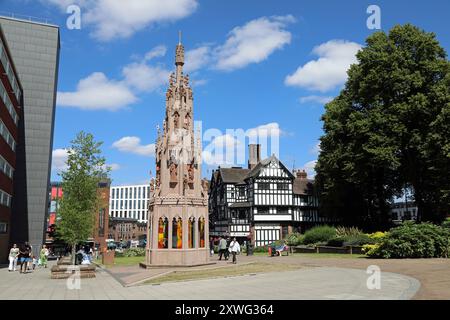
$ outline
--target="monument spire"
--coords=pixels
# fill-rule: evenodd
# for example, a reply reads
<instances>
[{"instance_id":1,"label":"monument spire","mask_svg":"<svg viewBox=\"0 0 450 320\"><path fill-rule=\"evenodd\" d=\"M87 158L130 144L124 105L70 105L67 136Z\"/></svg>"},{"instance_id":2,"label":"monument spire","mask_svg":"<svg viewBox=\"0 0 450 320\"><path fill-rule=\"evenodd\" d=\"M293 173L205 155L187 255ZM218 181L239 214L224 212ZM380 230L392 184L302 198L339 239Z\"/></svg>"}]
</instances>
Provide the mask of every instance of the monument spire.
<instances>
[{"instance_id":1,"label":"monument spire","mask_svg":"<svg viewBox=\"0 0 450 320\"><path fill-rule=\"evenodd\" d=\"M178 85L182 80L182 74L184 62L184 47L181 42L181 31L179 31L179 42L176 48L175 62L176 68L176 79Z\"/></svg>"}]
</instances>

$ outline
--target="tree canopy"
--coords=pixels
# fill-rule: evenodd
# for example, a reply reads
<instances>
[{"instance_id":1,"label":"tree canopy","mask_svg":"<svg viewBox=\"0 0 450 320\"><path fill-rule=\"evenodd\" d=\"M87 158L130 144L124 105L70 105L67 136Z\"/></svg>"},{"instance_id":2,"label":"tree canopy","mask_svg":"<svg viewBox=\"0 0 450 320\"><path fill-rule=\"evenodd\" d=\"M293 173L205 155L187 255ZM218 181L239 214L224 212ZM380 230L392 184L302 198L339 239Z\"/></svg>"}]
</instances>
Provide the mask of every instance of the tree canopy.
<instances>
[{"instance_id":1,"label":"tree canopy","mask_svg":"<svg viewBox=\"0 0 450 320\"><path fill-rule=\"evenodd\" d=\"M367 38L365 47L357 53L357 63L350 67L346 86L335 99L326 105L322 119L325 134L321 138L321 150L316 168L318 185L320 189L324 211L365 227L377 228L387 225L390 205L393 198L402 195L406 188L412 190L420 219L439 222L450 212L450 180L448 176L450 168L450 65L446 53L437 40L435 34L426 32L412 25L408 24L403 26L395 26L388 34L378 31Z\"/></svg>"},{"instance_id":2,"label":"tree canopy","mask_svg":"<svg viewBox=\"0 0 450 320\"><path fill-rule=\"evenodd\" d=\"M57 223L57 231L58 237L73 246L87 239L92 236L94 225L95 214L99 199L97 191L100 180L107 177L109 170L105 164L105 158L101 156L101 142L96 142L92 134L80 132L72 142L68 151L67 168L61 173L63 194L58 213L60 219Z\"/></svg>"}]
</instances>

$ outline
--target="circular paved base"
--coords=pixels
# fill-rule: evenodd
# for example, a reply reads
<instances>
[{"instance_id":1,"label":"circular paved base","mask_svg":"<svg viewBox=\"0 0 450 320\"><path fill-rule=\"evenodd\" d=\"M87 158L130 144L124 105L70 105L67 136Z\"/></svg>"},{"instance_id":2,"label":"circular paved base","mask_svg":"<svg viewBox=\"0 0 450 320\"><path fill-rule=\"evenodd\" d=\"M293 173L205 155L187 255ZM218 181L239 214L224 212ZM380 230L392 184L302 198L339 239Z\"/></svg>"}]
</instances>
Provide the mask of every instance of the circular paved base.
<instances>
[{"instance_id":1,"label":"circular paved base","mask_svg":"<svg viewBox=\"0 0 450 320\"><path fill-rule=\"evenodd\" d=\"M143 285L131 287L124 287L107 272L99 269L94 279L81 279L79 289L69 290L74 287L66 280L50 280L50 269L39 269L32 273L24 275L14 272L10 273L5 269L0 269L0 300L13 299L158 299L172 300L181 299L196 299L205 300L218 299L223 300L244 299L265 299L284 300L291 299L295 300L306 299L411 299L420 287L420 283L416 279L403 275L385 272L381 272L381 288L372 290L367 289L367 280L371 275L360 269L320 267L316 268L304 268L293 271L275 272L264 274L171 283L164 283L160 285Z\"/></svg>"}]
</instances>

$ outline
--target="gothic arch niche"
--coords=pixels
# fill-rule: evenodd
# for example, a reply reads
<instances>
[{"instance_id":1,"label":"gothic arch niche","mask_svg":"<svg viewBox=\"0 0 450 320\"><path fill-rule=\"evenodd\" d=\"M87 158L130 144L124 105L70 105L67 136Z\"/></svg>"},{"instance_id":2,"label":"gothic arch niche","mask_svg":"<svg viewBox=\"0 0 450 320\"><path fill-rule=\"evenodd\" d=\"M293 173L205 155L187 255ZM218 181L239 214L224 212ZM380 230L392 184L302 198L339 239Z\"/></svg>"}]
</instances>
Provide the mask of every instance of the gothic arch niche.
<instances>
[{"instance_id":1,"label":"gothic arch niche","mask_svg":"<svg viewBox=\"0 0 450 320\"><path fill-rule=\"evenodd\" d=\"M179 127L179 120L180 116L178 112L176 110L173 115L174 123L174 129L178 129Z\"/></svg>"},{"instance_id":2,"label":"gothic arch niche","mask_svg":"<svg viewBox=\"0 0 450 320\"><path fill-rule=\"evenodd\" d=\"M191 118L190 113L187 113L184 119L183 128L187 130L189 130L191 121Z\"/></svg>"},{"instance_id":3,"label":"gothic arch niche","mask_svg":"<svg viewBox=\"0 0 450 320\"><path fill-rule=\"evenodd\" d=\"M168 227L169 227L168 223L168 219L165 217L160 217L158 223L158 248L161 249L167 249L168 247Z\"/></svg>"},{"instance_id":4,"label":"gothic arch niche","mask_svg":"<svg viewBox=\"0 0 450 320\"><path fill-rule=\"evenodd\" d=\"M188 221L188 248L195 248L195 219L194 217L190 217Z\"/></svg>"},{"instance_id":5,"label":"gothic arch niche","mask_svg":"<svg viewBox=\"0 0 450 320\"><path fill-rule=\"evenodd\" d=\"M202 216L198 221L198 230L199 234L198 238L199 244L199 248L204 248L205 246L205 220Z\"/></svg>"},{"instance_id":6,"label":"gothic arch niche","mask_svg":"<svg viewBox=\"0 0 450 320\"><path fill-rule=\"evenodd\" d=\"M173 218L172 223L172 248L175 249L182 249L182 241L183 231L182 224L182 220L179 216L178 218Z\"/></svg>"}]
</instances>

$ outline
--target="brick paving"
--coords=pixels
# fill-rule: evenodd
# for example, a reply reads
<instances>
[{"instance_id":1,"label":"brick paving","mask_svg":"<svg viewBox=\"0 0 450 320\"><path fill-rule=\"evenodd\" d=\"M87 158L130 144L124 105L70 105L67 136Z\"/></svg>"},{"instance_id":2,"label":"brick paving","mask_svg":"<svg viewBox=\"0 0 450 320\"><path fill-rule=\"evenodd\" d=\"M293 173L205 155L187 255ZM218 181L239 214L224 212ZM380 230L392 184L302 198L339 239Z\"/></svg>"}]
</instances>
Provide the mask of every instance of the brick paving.
<instances>
[{"instance_id":1,"label":"brick paving","mask_svg":"<svg viewBox=\"0 0 450 320\"><path fill-rule=\"evenodd\" d=\"M253 275L168 283L164 283L160 285L142 285L125 287L120 283L132 279L143 279L144 272L149 276L154 276L155 270L147 270L130 267L121 267L111 273L99 268L95 279L81 279L80 287L74 289L74 283L66 280L50 280L50 269L39 269L29 274L10 273L5 269L0 269L0 299L65 299L69 300L86 299L118 300L123 299L168 299L172 300L183 299L196 299L205 300L218 299L222 300L239 299L335 299L412 299L419 289L421 283L412 277L396 273L382 272L382 286L380 290L369 290L366 285L367 275L362 261L372 262L376 260L356 259L334 259L287 257L278 258L241 256L239 263L248 263L254 261L261 261L273 263L298 263L307 268L291 271L264 273ZM342 264L346 262L351 266L334 266L334 264ZM218 265L226 268L227 262L222 262ZM116 280L121 272L122 282ZM386 271L382 265L382 271Z\"/></svg>"}]
</instances>

